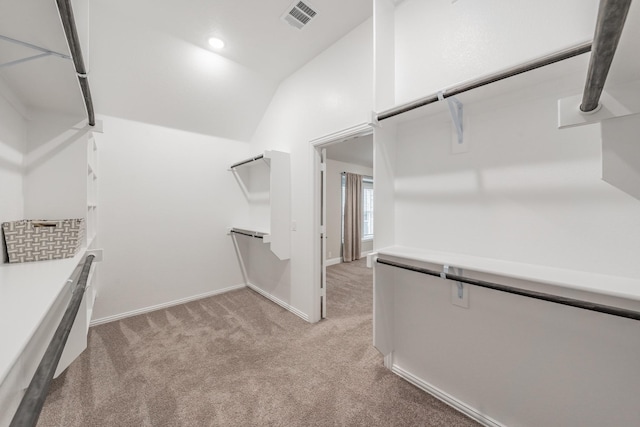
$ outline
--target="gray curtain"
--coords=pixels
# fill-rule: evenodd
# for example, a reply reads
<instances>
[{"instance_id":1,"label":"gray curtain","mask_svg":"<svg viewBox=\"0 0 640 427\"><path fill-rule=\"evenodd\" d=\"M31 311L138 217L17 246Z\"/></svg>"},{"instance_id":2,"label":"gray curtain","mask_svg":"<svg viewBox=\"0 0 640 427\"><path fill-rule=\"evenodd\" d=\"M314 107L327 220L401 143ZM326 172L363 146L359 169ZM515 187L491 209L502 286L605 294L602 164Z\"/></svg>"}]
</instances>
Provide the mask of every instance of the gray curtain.
<instances>
[{"instance_id":1,"label":"gray curtain","mask_svg":"<svg viewBox=\"0 0 640 427\"><path fill-rule=\"evenodd\" d=\"M361 249L362 223L362 175L346 173L345 196L345 206L343 230L343 262L349 262L360 259Z\"/></svg>"}]
</instances>

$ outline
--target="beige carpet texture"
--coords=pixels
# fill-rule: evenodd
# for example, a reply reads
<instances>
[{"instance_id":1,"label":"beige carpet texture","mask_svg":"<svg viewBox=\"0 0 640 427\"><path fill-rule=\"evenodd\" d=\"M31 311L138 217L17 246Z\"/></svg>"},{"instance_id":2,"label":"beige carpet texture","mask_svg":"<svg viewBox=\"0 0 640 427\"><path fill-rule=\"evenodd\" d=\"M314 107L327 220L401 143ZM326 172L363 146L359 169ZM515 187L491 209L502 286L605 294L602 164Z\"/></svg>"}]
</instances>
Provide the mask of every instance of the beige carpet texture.
<instances>
[{"instance_id":1,"label":"beige carpet texture","mask_svg":"<svg viewBox=\"0 0 640 427\"><path fill-rule=\"evenodd\" d=\"M383 368L382 357L372 345L372 272L360 261L328 267L328 318L316 324L308 323L249 289L244 289L90 328L88 348L52 385L38 426L374 426L474 426L478 424Z\"/></svg>"}]
</instances>

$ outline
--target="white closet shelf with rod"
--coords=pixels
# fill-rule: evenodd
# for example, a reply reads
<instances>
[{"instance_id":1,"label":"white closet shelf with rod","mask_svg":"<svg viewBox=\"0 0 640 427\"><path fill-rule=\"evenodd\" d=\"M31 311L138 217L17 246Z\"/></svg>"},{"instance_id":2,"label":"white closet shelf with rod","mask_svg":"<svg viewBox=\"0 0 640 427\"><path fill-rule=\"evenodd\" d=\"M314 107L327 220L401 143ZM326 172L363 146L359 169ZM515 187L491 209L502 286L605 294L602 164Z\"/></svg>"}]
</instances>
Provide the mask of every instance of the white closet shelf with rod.
<instances>
[{"instance_id":1,"label":"white closet shelf with rod","mask_svg":"<svg viewBox=\"0 0 640 427\"><path fill-rule=\"evenodd\" d=\"M636 320L640 320L640 280L632 278L599 274L559 268L466 255L398 246L379 249L375 263L437 277L448 280L549 302ZM502 284L476 277L478 273L505 278L516 279L543 285L550 285L544 293L539 290ZM590 300L562 295L566 292L590 296ZM442 269L428 268L422 264L442 266ZM601 303L610 300L625 306ZM605 288L601 283L608 283Z\"/></svg>"},{"instance_id":2,"label":"white closet shelf with rod","mask_svg":"<svg viewBox=\"0 0 640 427\"><path fill-rule=\"evenodd\" d=\"M246 228L233 227L227 230L231 233L251 237L261 239L266 243L270 242L270 237L269 233L262 231L251 230Z\"/></svg>"},{"instance_id":3,"label":"white closet shelf with rod","mask_svg":"<svg viewBox=\"0 0 640 427\"><path fill-rule=\"evenodd\" d=\"M571 121L575 122L568 125L560 121L559 126L564 127L573 124L582 124L574 116L587 117L597 112L600 108L600 100L614 55L621 37L627 15L631 4L631 0L601 0L599 8L593 42L584 42L542 57L475 79L446 88L438 92L398 106L385 110L374 115L374 119L378 122L384 121L472 90L530 71L584 54L591 51L591 54L584 91L581 97L582 102L577 105L572 104L567 108L572 108L575 112L560 111L563 116L573 116L563 121ZM594 122L608 117L596 117L591 120L583 119L584 122ZM638 111L617 114L622 115L633 113Z\"/></svg>"},{"instance_id":4,"label":"white closet shelf with rod","mask_svg":"<svg viewBox=\"0 0 640 427\"><path fill-rule=\"evenodd\" d=\"M291 188L290 179L290 153L272 150L267 150L260 154L232 164L229 169L234 175L245 195L248 205L247 220L243 221L228 228L228 234L245 237L261 239L265 243L269 243L271 251L281 260L290 259L290 232L291 228L290 215L291 208L290 195Z\"/></svg>"}]
</instances>

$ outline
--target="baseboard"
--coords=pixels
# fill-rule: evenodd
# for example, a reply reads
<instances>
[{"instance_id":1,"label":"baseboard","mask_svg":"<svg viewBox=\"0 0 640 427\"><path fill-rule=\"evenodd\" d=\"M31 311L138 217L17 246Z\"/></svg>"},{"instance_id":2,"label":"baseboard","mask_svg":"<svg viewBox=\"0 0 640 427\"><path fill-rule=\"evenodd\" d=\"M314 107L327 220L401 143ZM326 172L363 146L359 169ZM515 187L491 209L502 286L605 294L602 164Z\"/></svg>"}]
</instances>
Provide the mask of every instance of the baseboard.
<instances>
[{"instance_id":1,"label":"baseboard","mask_svg":"<svg viewBox=\"0 0 640 427\"><path fill-rule=\"evenodd\" d=\"M126 318L178 305L205 298L221 294L246 287L245 283L217 290L181 299L155 305L118 314L93 320L90 323L90 327L123 319Z\"/></svg>"},{"instance_id":2,"label":"baseboard","mask_svg":"<svg viewBox=\"0 0 640 427\"><path fill-rule=\"evenodd\" d=\"M325 265L328 266L334 265L342 263L342 257L338 257L336 258L328 259L325 261Z\"/></svg>"},{"instance_id":3,"label":"baseboard","mask_svg":"<svg viewBox=\"0 0 640 427\"><path fill-rule=\"evenodd\" d=\"M306 314L287 303L261 289L257 286L251 283L247 283L247 287L248 287L266 298L277 304L308 322L309 322L309 316Z\"/></svg>"},{"instance_id":4,"label":"baseboard","mask_svg":"<svg viewBox=\"0 0 640 427\"><path fill-rule=\"evenodd\" d=\"M488 427L507 427L488 416L483 414L461 401L403 369L394 364L391 370L394 373L417 387L430 394L455 409L481 424Z\"/></svg>"}]
</instances>

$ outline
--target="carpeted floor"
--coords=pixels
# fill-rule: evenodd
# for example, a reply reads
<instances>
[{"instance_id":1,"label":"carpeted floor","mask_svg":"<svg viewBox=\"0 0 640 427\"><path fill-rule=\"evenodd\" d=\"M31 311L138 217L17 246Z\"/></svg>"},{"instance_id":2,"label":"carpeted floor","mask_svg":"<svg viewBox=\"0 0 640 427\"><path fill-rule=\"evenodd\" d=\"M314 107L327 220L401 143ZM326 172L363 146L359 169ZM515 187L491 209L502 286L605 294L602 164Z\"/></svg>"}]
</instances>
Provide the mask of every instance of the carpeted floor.
<instances>
[{"instance_id":1,"label":"carpeted floor","mask_svg":"<svg viewBox=\"0 0 640 427\"><path fill-rule=\"evenodd\" d=\"M90 330L88 349L53 383L38 425L43 426L414 426L472 426L477 424L383 368L381 355L372 347L372 295L371 272L362 261L333 266L328 271L328 319L312 326L251 290L244 289L95 327Z\"/></svg>"}]
</instances>

